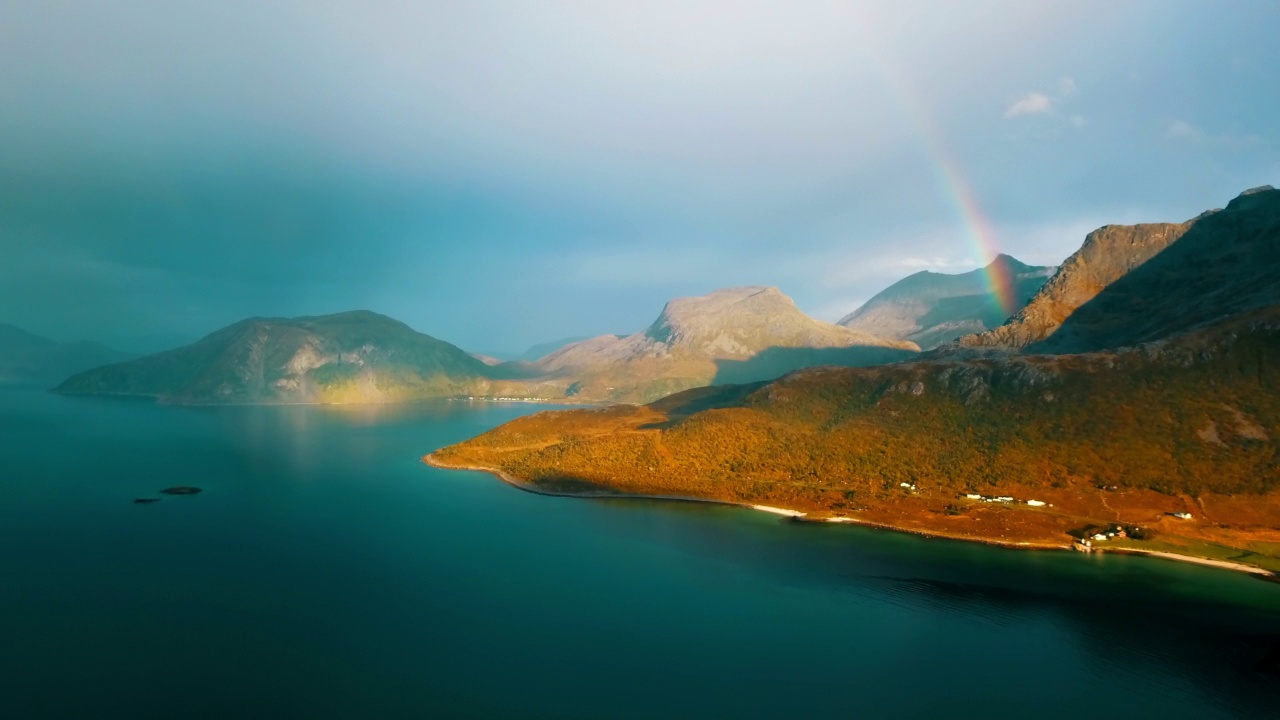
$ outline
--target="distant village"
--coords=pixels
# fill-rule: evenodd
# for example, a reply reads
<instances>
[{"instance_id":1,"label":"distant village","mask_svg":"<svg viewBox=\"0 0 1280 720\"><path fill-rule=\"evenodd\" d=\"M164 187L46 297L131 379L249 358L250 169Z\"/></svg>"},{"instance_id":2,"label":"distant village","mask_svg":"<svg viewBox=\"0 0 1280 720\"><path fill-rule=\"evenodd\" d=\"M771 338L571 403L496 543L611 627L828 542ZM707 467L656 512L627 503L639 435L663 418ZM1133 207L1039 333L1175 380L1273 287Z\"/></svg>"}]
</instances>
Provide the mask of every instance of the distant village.
<instances>
[{"instance_id":1,"label":"distant village","mask_svg":"<svg viewBox=\"0 0 1280 720\"><path fill-rule=\"evenodd\" d=\"M987 496L976 493L967 493L961 496L968 500L981 502L1009 504L1025 504L1032 507L1052 506L1041 500L1031 499L1023 501L1010 496ZM917 486L913 483L901 482L900 487L909 492L916 492Z\"/></svg>"},{"instance_id":2,"label":"distant village","mask_svg":"<svg viewBox=\"0 0 1280 720\"><path fill-rule=\"evenodd\" d=\"M1093 550L1095 543L1126 539L1142 540L1151 538L1151 531L1138 526L1127 526L1116 524L1105 530L1088 530L1076 540L1074 548L1088 552ZM989 496L978 493L966 493L960 496L969 501L987 503L1010 504L1024 504L1031 507L1053 507L1048 503L1035 499L1020 500L1012 496ZM1166 513L1170 516L1182 520L1189 521L1194 518L1190 512L1180 511ZM905 491L913 493L917 491L917 485L909 482L902 482L898 485Z\"/></svg>"},{"instance_id":3,"label":"distant village","mask_svg":"<svg viewBox=\"0 0 1280 720\"><path fill-rule=\"evenodd\" d=\"M449 398L450 401L483 402L540 403L550 403L555 401L550 398L522 397L488 396L468 396L466 397L457 397Z\"/></svg>"}]
</instances>

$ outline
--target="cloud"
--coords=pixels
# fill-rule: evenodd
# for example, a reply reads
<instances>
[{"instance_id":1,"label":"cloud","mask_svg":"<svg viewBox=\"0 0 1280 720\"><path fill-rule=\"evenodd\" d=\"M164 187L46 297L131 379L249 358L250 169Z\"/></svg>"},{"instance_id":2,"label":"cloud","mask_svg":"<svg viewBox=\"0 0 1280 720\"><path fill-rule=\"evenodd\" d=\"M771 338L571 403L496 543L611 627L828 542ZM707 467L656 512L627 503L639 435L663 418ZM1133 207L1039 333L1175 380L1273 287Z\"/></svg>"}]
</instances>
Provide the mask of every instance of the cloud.
<instances>
[{"instance_id":1,"label":"cloud","mask_svg":"<svg viewBox=\"0 0 1280 720\"><path fill-rule=\"evenodd\" d=\"M1184 121L1176 120L1169 124L1164 134L1164 139L1169 140L1182 140L1199 141L1204 139L1205 135L1201 129Z\"/></svg>"},{"instance_id":2,"label":"cloud","mask_svg":"<svg viewBox=\"0 0 1280 720\"><path fill-rule=\"evenodd\" d=\"M1052 95L1037 91L1031 92L1016 101L1006 110L1004 117L1008 119L1025 116L1048 114L1052 112L1067 99L1075 96L1078 92L1078 85L1072 77L1064 77L1058 81L1058 92ZM1076 128L1082 125L1075 120L1080 116L1075 116L1069 120Z\"/></svg>"},{"instance_id":3,"label":"cloud","mask_svg":"<svg viewBox=\"0 0 1280 720\"><path fill-rule=\"evenodd\" d=\"M1163 134L1163 140L1191 144L1232 148L1238 148L1252 146L1261 142L1261 138L1252 134L1235 134L1227 133L1215 134L1209 133L1197 126L1182 120L1173 120L1168 125Z\"/></svg>"},{"instance_id":4,"label":"cloud","mask_svg":"<svg viewBox=\"0 0 1280 720\"><path fill-rule=\"evenodd\" d=\"M1054 101L1044 93L1032 92L1012 104L1005 113L1005 118L1012 118L1029 115L1042 114L1049 112Z\"/></svg>"}]
</instances>

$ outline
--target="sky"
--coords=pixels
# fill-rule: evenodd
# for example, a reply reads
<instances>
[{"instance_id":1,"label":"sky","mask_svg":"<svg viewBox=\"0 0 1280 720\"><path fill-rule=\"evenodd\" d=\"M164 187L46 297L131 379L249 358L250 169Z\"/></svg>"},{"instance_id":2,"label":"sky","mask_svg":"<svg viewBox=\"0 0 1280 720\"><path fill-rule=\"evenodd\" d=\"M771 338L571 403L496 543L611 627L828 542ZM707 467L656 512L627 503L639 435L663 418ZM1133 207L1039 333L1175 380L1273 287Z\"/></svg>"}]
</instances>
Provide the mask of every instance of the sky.
<instances>
[{"instance_id":1,"label":"sky","mask_svg":"<svg viewBox=\"0 0 1280 720\"><path fill-rule=\"evenodd\" d=\"M1256 185L1280 183L1279 4L1262 0L1214 2L915 2L445 2L221 0L0 1L0 320L58 339L92 339L139 352L191 340L244 317L312 315L365 307L475 352L510 353L556 338L637 331L650 324L667 299L738 285L775 285L817 318L836 320L894 281L919 270L963 273L1004 252L1034 264L1056 264L1078 248L1088 230L1110 223L1184 221Z\"/></svg>"}]
</instances>

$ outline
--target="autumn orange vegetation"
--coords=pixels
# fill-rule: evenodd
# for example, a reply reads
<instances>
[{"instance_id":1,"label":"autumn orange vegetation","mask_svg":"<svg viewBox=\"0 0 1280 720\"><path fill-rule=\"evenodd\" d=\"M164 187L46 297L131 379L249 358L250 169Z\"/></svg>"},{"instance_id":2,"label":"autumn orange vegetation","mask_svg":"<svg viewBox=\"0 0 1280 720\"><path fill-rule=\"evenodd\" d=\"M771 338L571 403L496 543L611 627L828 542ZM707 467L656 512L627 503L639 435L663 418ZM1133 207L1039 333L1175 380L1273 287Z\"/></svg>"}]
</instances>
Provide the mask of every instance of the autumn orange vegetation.
<instances>
[{"instance_id":1,"label":"autumn orange vegetation","mask_svg":"<svg viewBox=\"0 0 1280 720\"><path fill-rule=\"evenodd\" d=\"M870 368L821 368L797 372L773 383L691 390L645 406L622 406L543 413L516 420L474 439L436 452L432 459L444 465L492 469L542 488L673 495L790 507L821 515L843 515L903 528L978 539L1064 544L1073 529L1115 522L1142 524L1169 538L1185 537L1248 550L1280 541L1280 460L1276 439L1280 429L1280 309L1268 309L1169 340L1120 351L1060 356L999 355L944 358ZM1044 508L967 501L968 492L1046 501ZM1168 517L1173 511L1192 512L1192 523Z\"/></svg>"}]
</instances>

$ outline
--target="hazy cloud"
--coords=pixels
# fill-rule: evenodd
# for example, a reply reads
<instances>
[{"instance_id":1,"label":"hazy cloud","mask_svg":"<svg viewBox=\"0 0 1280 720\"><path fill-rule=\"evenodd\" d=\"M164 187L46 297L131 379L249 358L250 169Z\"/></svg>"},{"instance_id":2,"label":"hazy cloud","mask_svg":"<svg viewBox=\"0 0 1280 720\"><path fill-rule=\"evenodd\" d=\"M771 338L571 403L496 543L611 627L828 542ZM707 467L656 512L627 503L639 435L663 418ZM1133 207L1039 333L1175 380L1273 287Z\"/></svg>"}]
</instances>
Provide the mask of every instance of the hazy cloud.
<instances>
[{"instance_id":1,"label":"hazy cloud","mask_svg":"<svg viewBox=\"0 0 1280 720\"><path fill-rule=\"evenodd\" d=\"M1262 153L1215 153L1213 173L1188 167L1174 142L1210 147L1270 146L1275 138L1278 6L1241 13L1150 0L938 3L921 0L775 3L763 0L430 2L313 0L121 0L112 3L0 2L0 319L66 338L207 329L250 314L302 314L370 306L463 346L514 349L550 338L640 327L667 297L736 284L777 284L807 309L873 293L916 269L961 261L974 252L956 190L962 187L997 228L994 246L1029 262L1076 249L1082 234L1043 244L1017 229L1087 216L1118 223L1135 207L1150 221L1189 217L1271 177L1276 162ZM1207 132L1164 139L1169 117L1191 118ZM1011 113L1009 123L991 123L992 108Z\"/></svg>"},{"instance_id":2,"label":"hazy cloud","mask_svg":"<svg viewBox=\"0 0 1280 720\"><path fill-rule=\"evenodd\" d=\"M1255 145L1261 142L1261 138L1257 135L1248 133L1240 134L1221 133L1217 134L1208 133L1196 125L1180 120L1174 120L1168 124L1163 134L1164 140L1216 146L1234 149Z\"/></svg>"},{"instance_id":3,"label":"hazy cloud","mask_svg":"<svg viewBox=\"0 0 1280 720\"><path fill-rule=\"evenodd\" d=\"M1199 141L1205 138L1203 131L1187 122L1179 120L1175 120L1169 124L1164 133L1164 138L1168 140L1182 140Z\"/></svg>"},{"instance_id":4,"label":"hazy cloud","mask_svg":"<svg viewBox=\"0 0 1280 720\"><path fill-rule=\"evenodd\" d=\"M1013 118L1023 116L1047 113L1051 109L1053 101L1047 95L1037 92L1032 92L1012 104L1005 113L1005 118Z\"/></svg>"},{"instance_id":5,"label":"hazy cloud","mask_svg":"<svg viewBox=\"0 0 1280 720\"><path fill-rule=\"evenodd\" d=\"M1078 87L1074 79L1069 77L1063 77L1058 84L1058 91L1056 95L1050 95L1039 91L1031 92L1014 102L1005 112L1004 118L1013 118L1030 115L1038 115L1047 114L1053 111L1067 99L1077 95ZM1080 116L1075 116L1069 120L1076 126L1075 119Z\"/></svg>"}]
</instances>

